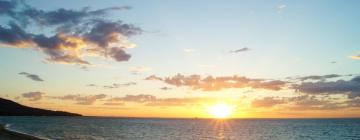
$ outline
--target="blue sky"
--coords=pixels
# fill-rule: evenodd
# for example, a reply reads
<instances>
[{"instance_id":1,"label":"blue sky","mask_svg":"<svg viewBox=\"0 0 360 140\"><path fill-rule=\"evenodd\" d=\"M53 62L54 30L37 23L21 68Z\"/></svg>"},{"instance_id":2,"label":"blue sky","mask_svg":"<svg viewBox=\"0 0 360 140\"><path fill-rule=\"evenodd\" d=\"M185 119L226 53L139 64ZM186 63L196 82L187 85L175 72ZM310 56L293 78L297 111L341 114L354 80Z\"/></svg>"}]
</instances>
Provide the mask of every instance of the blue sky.
<instances>
[{"instance_id":1,"label":"blue sky","mask_svg":"<svg viewBox=\"0 0 360 140\"><path fill-rule=\"evenodd\" d=\"M162 73L167 74L181 72L193 73L193 69L198 69L200 73L212 73L217 71L195 68L199 65L217 65L221 75L224 71L229 74L243 73L261 77L267 76L272 77L313 74L334 73L357 73L355 67L359 67L359 62L347 59L349 55L357 54L359 42L356 37L360 32L358 27L360 19L357 13L357 1L349 1L345 3L336 1L309 1L305 2L295 1L210 1L134 1L88 1L64 2L56 1L49 3L34 0L27 3L42 9L69 8L78 9L89 6L95 9L113 6L120 6L127 5L133 8L128 11L121 11L114 13L111 17L135 24L145 30L143 34L132 38L138 47L132 50L134 56L129 65L147 65L158 68ZM226 51L247 47L252 50L247 53L236 55L227 55ZM194 54L188 55L180 51L187 48L195 50ZM277 12L280 5L287 5L281 12ZM40 56L34 52L24 56ZM180 65L168 67L175 62L180 63ZM335 65L329 63L332 61L338 61ZM277 75L270 71L276 71ZM251 72L256 69L256 73ZM315 69L307 69L310 67Z\"/></svg>"}]
</instances>

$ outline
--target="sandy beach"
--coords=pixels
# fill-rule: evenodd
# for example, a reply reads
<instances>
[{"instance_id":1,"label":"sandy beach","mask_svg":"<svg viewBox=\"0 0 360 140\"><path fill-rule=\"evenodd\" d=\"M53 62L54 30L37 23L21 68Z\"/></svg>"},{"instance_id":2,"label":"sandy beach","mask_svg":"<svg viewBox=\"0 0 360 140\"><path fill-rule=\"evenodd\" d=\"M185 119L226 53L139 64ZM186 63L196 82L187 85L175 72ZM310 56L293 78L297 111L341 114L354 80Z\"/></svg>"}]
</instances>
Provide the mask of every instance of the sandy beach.
<instances>
[{"instance_id":1,"label":"sandy beach","mask_svg":"<svg viewBox=\"0 0 360 140\"><path fill-rule=\"evenodd\" d=\"M3 140L43 140L32 136L30 136L16 132L7 130L8 129L4 128L4 126L0 126L0 139Z\"/></svg>"}]
</instances>

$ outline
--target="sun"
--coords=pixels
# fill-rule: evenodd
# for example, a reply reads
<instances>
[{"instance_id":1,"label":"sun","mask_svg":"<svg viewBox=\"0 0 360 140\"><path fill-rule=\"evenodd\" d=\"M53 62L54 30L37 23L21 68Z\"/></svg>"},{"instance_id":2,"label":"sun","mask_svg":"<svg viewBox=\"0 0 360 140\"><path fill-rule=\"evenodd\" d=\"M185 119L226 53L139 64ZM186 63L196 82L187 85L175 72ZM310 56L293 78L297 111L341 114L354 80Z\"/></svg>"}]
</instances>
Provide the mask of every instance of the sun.
<instances>
[{"instance_id":1,"label":"sun","mask_svg":"<svg viewBox=\"0 0 360 140\"><path fill-rule=\"evenodd\" d=\"M228 118L232 112L232 107L224 103L218 103L216 104L211 106L207 109L209 113L210 114L215 118Z\"/></svg>"}]
</instances>

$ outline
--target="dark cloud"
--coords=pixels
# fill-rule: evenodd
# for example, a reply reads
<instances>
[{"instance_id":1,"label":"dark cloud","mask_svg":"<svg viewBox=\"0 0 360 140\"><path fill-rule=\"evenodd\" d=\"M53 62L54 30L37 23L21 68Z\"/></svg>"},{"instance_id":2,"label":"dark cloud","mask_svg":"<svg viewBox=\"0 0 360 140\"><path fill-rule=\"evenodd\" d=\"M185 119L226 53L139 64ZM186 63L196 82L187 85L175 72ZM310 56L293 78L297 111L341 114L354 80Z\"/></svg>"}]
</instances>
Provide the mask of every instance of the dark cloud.
<instances>
[{"instance_id":1,"label":"dark cloud","mask_svg":"<svg viewBox=\"0 0 360 140\"><path fill-rule=\"evenodd\" d=\"M11 22L8 24L9 28L3 27L5 26L0 25L0 42L6 44L13 45L16 47L21 47L19 48L28 47L24 45L26 45L30 43L32 39L31 35L25 32L23 29L13 22Z\"/></svg>"},{"instance_id":2,"label":"dark cloud","mask_svg":"<svg viewBox=\"0 0 360 140\"><path fill-rule=\"evenodd\" d=\"M344 75L333 74L330 74L326 75L320 75L322 76L316 75L307 76L296 78L302 81L311 80L324 80L334 78L342 77Z\"/></svg>"},{"instance_id":3,"label":"dark cloud","mask_svg":"<svg viewBox=\"0 0 360 140\"><path fill-rule=\"evenodd\" d=\"M126 24L122 23L122 21L111 22L98 20L95 20L94 22L93 20L94 26L90 31L84 35L86 39L90 40L95 43L99 46L104 47L108 47L110 43L114 42L118 42L119 40L118 36L115 34L120 33L121 33L122 36L130 36L135 35L139 33L140 29L130 24Z\"/></svg>"},{"instance_id":4,"label":"dark cloud","mask_svg":"<svg viewBox=\"0 0 360 140\"><path fill-rule=\"evenodd\" d=\"M0 15L11 15L13 14L13 10L16 6L17 5L17 1L13 0L11 1L0 1Z\"/></svg>"},{"instance_id":5,"label":"dark cloud","mask_svg":"<svg viewBox=\"0 0 360 140\"><path fill-rule=\"evenodd\" d=\"M28 78L34 81L41 81L39 82L45 81L38 76L39 75L32 74L25 72L21 72L18 74L23 75L24 75Z\"/></svg>"},{"instance_id":6,"label":"dark cloud","mask_svg":"<svg viewBox=\"0 0 360 140\"><path fill-rule=\"evenodd\" d=\"M113 48L112 47L108 53L108 55L114 59L115 60L120 62L121 61L128 61L130 59L131 55L127 54L122 48L118 48L114 47Z\"/></svg>"},{"instance_id":7,"label":"dark cloud","mask_svg":"<svg viewBox=\"0 0 360 140\"><path fill-rule=\"evenodd\" d=\"M229 51L229 53L236 53L243 52L251 50L250 49L246 47L240 49L234 50Z\"/></svg>"},{"instance_id":8,"label":"dark cloud","mask_svg":"<svg viewBox=\"0 0 360 140\"><path fill-rule=\"evenodd\" d=\"M278 80L253 79L245 77L237 76L229 76L215 77L211 76L203 77L199 75L191 75L187 76L180 74L178 74L172 77L161 78L154 75L147 77L146 80L159 80L164 82L170 85L173 85L178 87L183 86L189 87L194 90L213 91L218 91L223 89L234 88L248 88L259 89L276 90L280 90L284 87L286 86L287 82Z\"/></svg>"},{"instance_id":9,"label":"dark cloud","mask_svg":"<svg viewBox=\"0 0 360 140\"><path fill-rule=\"evenodd\" d=\"M10 47L31 48L41 51L49 57L46 60L50 62L70 64L75 64L88 65L91 63L83 59L86 57L93 56L109 58L119 62L129 60L131 55L125 52L126 49L134 47L135 45L128 42L127 38L141 33L141 29L131 24L127 24L120 21L110 21L105 19L106 15L111 11L129 9L129 7L113 7L96 10L91 10L88 8L84 8L80 10L59 9L52 11L45 11L37 9L28 5L22 1L12 0L14 1L0 1L1 12L0 16L7 16L11 19L7 26L0 26L0 43ZM52 35L39 33L27 32L27 25L31 25L33 27L44 28L54 32Z\"/></svg>"},{"instance_id":10,"label":"dark cloud","mask_svg":"<svg viewBox=\"0 0 360 140\"><path fill-rule=\"evenodd\" d=\"M45 93L41 92L26 92L28 93L23 93L22 96L24 98L26 98L30 100L31 101L37 101L42 99L43 95L45 95Z\"/></svg>"},{"instance_id":11,"label":"dark cloud","mask_svg":"<svg viewBox=\"0 0 360 140\"><path fill-rule=\"evenodd\" d=\"M90 19L97 19L107 15L110 11L127 10L131 8L128 6L121 6L123 7L118 6L95 10L91 10L88 6L80 10L74 10L61 8L56 10L50 11L46 11L38 9L27 4L22 0L12 0L8 1L0 1L0 9L1 7L0 13L6 16L10 17L19 22L23 25L26 26L32 23L32 22L39 25L43 26L60 25L62 26L67 25L73 25L78 24Z\"/></svg>"},{"instance_id":12,"label":"dark cloud","mask_svg":"<svg viewBox=\"0 0 360 140\"><path fill-rule=\"evenodd\" d=\"M350 80L341 80L333 81L325 82L327 81L309 82L305 82L298 84L293 85L293 87L296 91L311 94L347 94L349 98L351 98L360 97L360 76L356 76L358 77L355 77Z\"/></svg>"},{"instance_id":13,"label":"dark cloud","mask_svg":"<svg viewBox=\"0 0 360 140\"><path fill-rule=\"evenodd\" d=\"M68 94L70 95L60 96L49 96L49 98L63 100L75 101L77 103L75 104L84 105L91 105L97 101L98 100L106 98L106 95L104 94L90 95L86 96L82 96L78 94Z\"/></svg>"}]
</instances>

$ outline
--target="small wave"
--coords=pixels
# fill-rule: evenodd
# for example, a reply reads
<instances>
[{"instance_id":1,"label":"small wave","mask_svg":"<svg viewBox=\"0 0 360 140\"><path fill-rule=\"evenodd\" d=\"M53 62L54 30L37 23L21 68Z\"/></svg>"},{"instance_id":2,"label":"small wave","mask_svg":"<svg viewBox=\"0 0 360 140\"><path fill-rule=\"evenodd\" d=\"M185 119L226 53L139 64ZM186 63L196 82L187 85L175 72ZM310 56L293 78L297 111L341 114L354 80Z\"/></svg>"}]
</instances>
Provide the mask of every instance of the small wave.
<instances>
[{"instance_id":1,"label":"small wave","mask_svg":"<svg viewBox=\"0 0 360 140\"><path fill-rule=\"evenodd\" d=\"M14 130L9 127L12 125L8 124L0 124L0 131L3 131L4 132L20 138L25 138L31 140L51 140L49 139L44 138L37 136L31 135L26 133Z\"/></svg>"}]
</instances>

